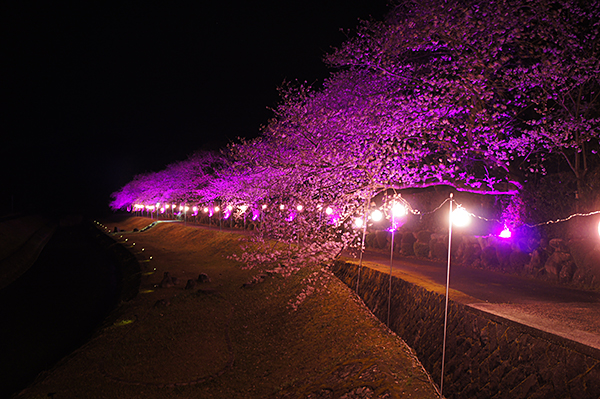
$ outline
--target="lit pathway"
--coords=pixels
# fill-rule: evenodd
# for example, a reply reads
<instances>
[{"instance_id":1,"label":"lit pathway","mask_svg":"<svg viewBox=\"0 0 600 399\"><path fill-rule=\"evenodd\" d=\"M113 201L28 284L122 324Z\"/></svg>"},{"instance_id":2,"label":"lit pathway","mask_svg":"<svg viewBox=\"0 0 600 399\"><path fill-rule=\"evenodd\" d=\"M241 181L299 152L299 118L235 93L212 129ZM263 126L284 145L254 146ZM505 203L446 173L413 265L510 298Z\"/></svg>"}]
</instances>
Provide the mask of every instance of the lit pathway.
<instances>
[{"instance_id":1,"label":"lit pathway","mask_svg":"<svg viewBox=\"0 0 600 399\"><path fill-rule=\"evenodd\" d=\"M558 335L600 350L600 293L570 288L534 279L477 269L468 268L457 265L451 265L450 286L451 290L450 299L463 303L467 305L553 334ZM445 294L447 263L395 256L393 262L394 275L434 291ZM367 252L364 257L365 266L389 273L390 253ZM358 259L347 259L354 263L358 263Z\"/></svg>"}]
</instances>

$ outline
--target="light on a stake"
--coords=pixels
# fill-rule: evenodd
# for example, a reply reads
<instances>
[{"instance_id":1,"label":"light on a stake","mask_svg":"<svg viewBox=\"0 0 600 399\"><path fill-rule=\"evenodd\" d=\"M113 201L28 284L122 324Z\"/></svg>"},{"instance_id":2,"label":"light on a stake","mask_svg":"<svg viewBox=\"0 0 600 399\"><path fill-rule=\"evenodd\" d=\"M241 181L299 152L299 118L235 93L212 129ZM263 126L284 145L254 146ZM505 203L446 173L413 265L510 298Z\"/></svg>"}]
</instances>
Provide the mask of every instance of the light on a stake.
<instances>
[{"instance_id":1,"label":"light on a stake","mask_svg":"<svg viewBox=\"0 0 600 399\"><path fill-rule=\"evenodd\" d=\"M379 210L374 210L371 214L371 219L376 222L381 221L383 217L383 213Z\"/></svg>"},{"instance_id":2,"label":"light on a stake","mask_svg":"<svg viewBox=\"0 0 600 399\"><path fill-rule=\"evenodd\" d=\"M459 206L459 207L455 209L452 213L452 222L455 226L459 227L463 227L468 225L470 223L471 219L471 215L463 208Z\"/></svg>"}]
</instances>

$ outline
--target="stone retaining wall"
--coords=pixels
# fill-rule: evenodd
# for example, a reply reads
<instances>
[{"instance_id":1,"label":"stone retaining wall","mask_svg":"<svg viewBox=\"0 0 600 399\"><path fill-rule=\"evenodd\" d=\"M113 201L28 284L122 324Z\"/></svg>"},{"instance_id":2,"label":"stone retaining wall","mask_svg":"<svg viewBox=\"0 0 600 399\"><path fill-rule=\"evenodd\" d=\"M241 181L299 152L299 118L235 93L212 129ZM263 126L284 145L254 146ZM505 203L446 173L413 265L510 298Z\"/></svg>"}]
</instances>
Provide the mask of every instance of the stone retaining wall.
<instances>
[{"instance_id":1,"label":"stone retaining wall","mask_svg":"<svg viewBox=\"0 0 600 399\"><path fill-rule=\"evenodd\" d=\"M600 399L600 351L566 339L457 303L450 301L449 306L444 389L444 396L448 398L587 398ZM446 297L392 276L390 328L415 350L421 362L438 385L440 380L445 302ZM363 266L360 278L359 295L375 315L385 323L388 317L389 275ZM333 267L334 274L352 289L356 289L358 266L338 261Z\"/></svg>"}]
</instances>

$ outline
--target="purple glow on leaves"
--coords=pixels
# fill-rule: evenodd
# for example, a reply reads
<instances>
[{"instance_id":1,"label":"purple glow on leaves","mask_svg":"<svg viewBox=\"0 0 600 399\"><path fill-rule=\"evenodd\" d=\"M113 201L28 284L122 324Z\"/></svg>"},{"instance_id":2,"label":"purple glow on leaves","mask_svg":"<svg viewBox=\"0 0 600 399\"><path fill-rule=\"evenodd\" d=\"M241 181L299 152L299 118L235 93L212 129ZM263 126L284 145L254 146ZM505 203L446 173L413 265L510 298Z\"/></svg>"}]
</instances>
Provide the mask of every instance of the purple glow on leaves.
<instances>
[{"instance_id":1,"label":"purple glow on leaves","mask_svg":"<svg viewBox=\"0 0 600 399\"><path fill-rule=\"evenodd\" d=\"M293 221L297 214L295 213L297 212L290 212L289 216L285 219L288 223L289 222Z\"/></svg>"},{"instance_id":2,"label":"purple glow on leaves","mask_svg":"<svg viewBox=\"0 0 600 399\"><path fill-rule=\"evenodd\" d=\"M260 215L260 211L257 209L253 209L252 212L252 219L253 221L257 220Z\"/></svg>"}]
</instances>

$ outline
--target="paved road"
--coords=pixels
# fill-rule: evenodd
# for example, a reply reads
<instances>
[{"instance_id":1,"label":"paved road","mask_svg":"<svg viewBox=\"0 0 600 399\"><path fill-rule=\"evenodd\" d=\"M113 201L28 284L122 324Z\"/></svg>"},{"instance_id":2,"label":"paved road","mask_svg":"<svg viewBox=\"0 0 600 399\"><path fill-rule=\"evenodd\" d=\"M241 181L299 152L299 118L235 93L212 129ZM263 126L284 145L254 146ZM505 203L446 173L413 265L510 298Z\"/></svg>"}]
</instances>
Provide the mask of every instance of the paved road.
<instances>
[{"instance_id":1,"label":"paved road","mask_svg":"<svg viewBox=\"0 0 600 399\"><path fill-rule=\"evenodd\" d=\"M544 281L455 265L451 265L450 288L467 295L455 295L456 300L472 307L494 314L600 349L600 293L570 288ZM404 274L416 279L417 284L427 284L429 288L436 286L439 293L446 284L447 263L411 258L394 257L393 262L393 274ZM389 271L390 259L389 254L374 252L366 252L363 258L368 266L372 262L372 267L385 271Z\"/></svg>"}]
</instances>

